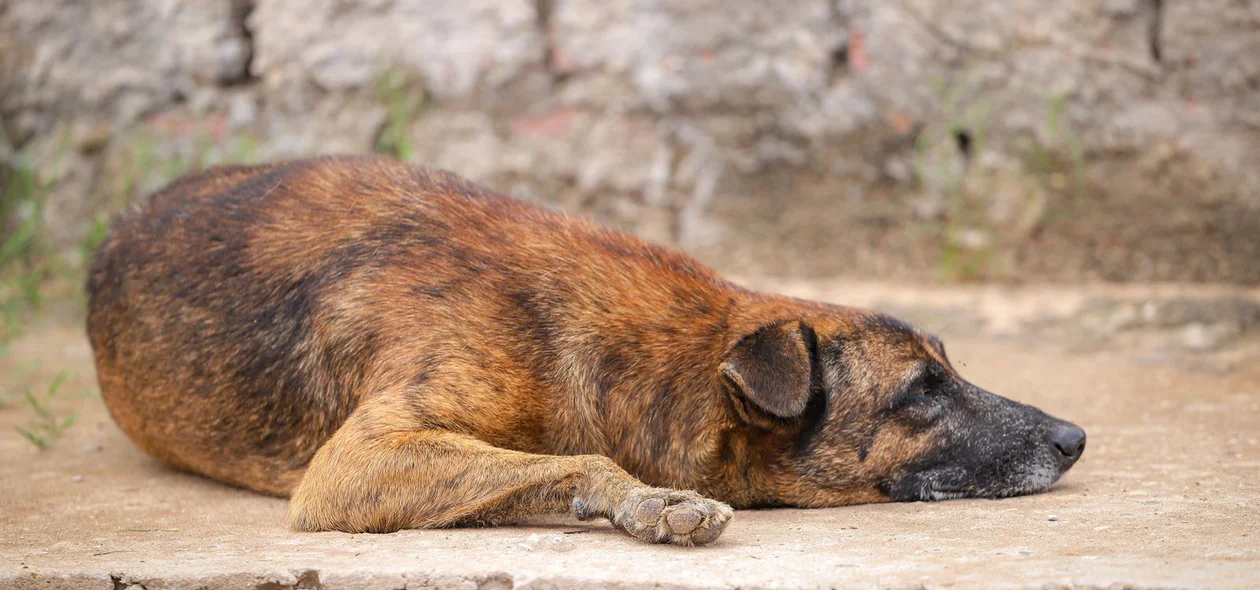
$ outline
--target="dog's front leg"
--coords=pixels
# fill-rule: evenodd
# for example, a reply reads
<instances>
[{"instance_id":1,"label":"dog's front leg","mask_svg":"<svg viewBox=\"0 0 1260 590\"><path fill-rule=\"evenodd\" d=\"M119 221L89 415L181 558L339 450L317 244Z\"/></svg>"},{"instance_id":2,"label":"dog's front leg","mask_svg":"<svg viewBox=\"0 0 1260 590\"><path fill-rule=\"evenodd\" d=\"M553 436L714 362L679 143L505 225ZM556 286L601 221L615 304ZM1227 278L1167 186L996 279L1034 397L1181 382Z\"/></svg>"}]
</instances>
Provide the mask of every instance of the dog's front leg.
<instances>
[{"instance_id":1,"label":"dog's front leg","mask_svg":"<svg viewBox=\"0 0 1260 590\"><path fill-rule=\"evenodd\" d=\"M420 429L398 417L406 415L393 399L378 398L360 407L317 453L291 498L290 521L294 529L306 531L388 532L402 529L513 522L525 516L573 511L578 518L605 517L622 530L649 542L689 545L709 543L720 535L732 515L731 507L692 492L649 487L634 478L606 457L595 455L557 456L531 454L498 448L470 436L437 429Z\"/></svg>"}]
</instances>

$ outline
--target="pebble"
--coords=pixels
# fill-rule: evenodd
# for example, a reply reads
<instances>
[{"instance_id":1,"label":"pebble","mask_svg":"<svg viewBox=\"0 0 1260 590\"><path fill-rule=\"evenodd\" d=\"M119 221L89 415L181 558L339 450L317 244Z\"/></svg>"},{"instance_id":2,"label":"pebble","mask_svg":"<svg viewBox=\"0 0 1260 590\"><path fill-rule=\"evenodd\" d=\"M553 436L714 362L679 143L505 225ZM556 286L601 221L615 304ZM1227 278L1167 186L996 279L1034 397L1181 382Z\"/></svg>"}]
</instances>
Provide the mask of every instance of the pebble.
<instances>
[{"instance_id":1,"label":"pebble","mask_svg":"<svg viewBox=\"0 0 1260 590\"><path fill-rule=\"evenodd\" d=\"M1053 522L1058 521L1058 516L1056 515L1049 515L1047 520Z\"/></svg>"},{"instance_id":2,"label":"pebble","mask_svg":"<svg viewBox=\"0 0 1260 590\"><path fill-rule=\"evenodd\" d=\"M534 551L542 538L537 534L532 534L523 542L518 544L517 547L527 551Z\"/></svg>"},{"instance_id":3,"label":"pebble","mask_svg":"<svg viewBox=\"0 0 1260 590\"><path fill-rule=\"evenodd\" d=\"M544 547L549 550L557 552L567 552L574 549L574 543L567 535L553 535L548 537L544 543Z\"/></svg>"},{"instance_id":4,"label":"pebble","mask_svg":"<svg viewBox=\"0 0 1260 590\"><path fill-rule=\"evenodd\" d=\"M1242 331L1227 323L1221 323L1209 324L1201 322L1193 322L1183 327L1179 335L1182 347L1192 352L1210 352L1218 349L1237 336Z\"/></svg>"},{"instance_id":5,"label":"pebble","mask_svg":"<svg viewBox=\"0 0 1260 590\"><path fill-rule=\"evenodd\" d=\"M517 548L527 551L536 551L540 546L544 549L556 552L567 552L574 549L574 542L568 536L559 534L555 535L551 535L544 538L537 534L531 534L525 541L518 544Z\"/></svg>"}]
</instances>

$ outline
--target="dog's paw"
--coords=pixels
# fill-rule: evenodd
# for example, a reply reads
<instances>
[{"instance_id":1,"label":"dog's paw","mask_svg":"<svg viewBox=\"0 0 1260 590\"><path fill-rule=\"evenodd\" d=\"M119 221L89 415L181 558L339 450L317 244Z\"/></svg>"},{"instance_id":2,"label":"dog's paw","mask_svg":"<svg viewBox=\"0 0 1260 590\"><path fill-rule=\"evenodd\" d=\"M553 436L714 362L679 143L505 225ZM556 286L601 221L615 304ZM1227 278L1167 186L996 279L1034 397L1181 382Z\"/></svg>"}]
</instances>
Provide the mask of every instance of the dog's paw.
<instances>
[{"instance_id":1,"label":"dog's paw","mask_svg":"<svg viewBox=\"0 0 1260 590\"><path fill-rule=\"evenodd\" d=\"M723 532L733 515L733 510L727 504L706 498L694 492L655 488L642 488L629 493L616 510L612 519L613 524L640 539L655 543L668 543L687 546L707 544L717 539Z\"/></svg>"}]
</instances>

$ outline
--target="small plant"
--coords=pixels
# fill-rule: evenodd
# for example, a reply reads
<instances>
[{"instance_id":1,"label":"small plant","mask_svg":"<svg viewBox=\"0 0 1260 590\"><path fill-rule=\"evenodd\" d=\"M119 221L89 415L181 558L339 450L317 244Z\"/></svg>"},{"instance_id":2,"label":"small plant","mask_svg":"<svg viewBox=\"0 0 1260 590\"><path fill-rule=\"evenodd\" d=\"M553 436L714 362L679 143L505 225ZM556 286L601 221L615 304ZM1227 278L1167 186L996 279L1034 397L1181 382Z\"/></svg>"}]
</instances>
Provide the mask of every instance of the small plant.
<instances>
[{"instance_id":1,"label":"small plant","mask_svg":"<svg viewBox=\"0 0 1260 590\"><path fill-rule=\"evenodd\" d=\"M1048 106L1046 119L1041 129L1040 140L1027 137L1019 138L1017 144L1028 170L1047 192L1060 194L1070 202L1084 192L1084 151L1079 138L1063 125L1063 116L1068 104L1066 96L1046 97Z\"/></svg>"},{"instance_id":2,"label":"small plant","mask_svg":"<svg viewBox=\"0 0 1260 590\"><path fill-rule=\"evenodd\" d=\"M25 428L16 426L16 431L26 440L41 450L48 449L63 432L74 424L77 419L77 413L72 413L63 418L57 415L48 405L48 401L55 397L70 375L68 371L62 371L56 375L43 396L37 396L27 387L23 392L23 396L35 415Z\"/></svg>"},{"instance_id":3,"label":"small plant","mask_svg":"<svg viewBox=\"0 0 1260 590\"><path fill-rule=\"evenodd\" d=\"M51 274L52 258L45 240L44 207L50 184L23 158L9 164L4 172L4 186L0 209L0 250L0 344L5 344L20 334L19 318L31 309L39 308L44 300L44 281Z\"/></svg>"},{"instance_id":4,"label":"small plant","mask_svg":"<svg viewBox=\"0 0 1260 590\"><path fill-rule=\"evenodd\" d=\"M939 99L939 120L920 131L914 146L914 170L924 189L924 210L931 212L934 222L930 227L939 246L939 273L944 281L962 281L999 277L1003 274L1001 253L1030 234L1053 213L1056 200L1070 199L1082 192L1083 151L1079 141L1064 124L1068 101L1066 96L1045 96L1045 120L1028 136L1020 136L997 146L1006 153L996 153L988 141L991 108L1004 97L976 89L974 96L963 98L969 75L949 83L933 84Z\"/></svg>"},{"instance_id":5,"label":"small plant","mask_svg":"<svg viewBox=\"0 0 1260 590\"><path fill-rule=\"evenodd\" d=\"M410 161L414 155L414 147L409 136L408 127L422 111L428 101L428 97L423 84L415 75L410 75L400 68L385 68L377 78L375 86L375 97L386 107L386 119L376 138L375 149L378 153L386 154L403 161Z\"/></svg>"},{"instance_id":6,"label":"small plant","mask_svg":"<svg viewBox=\"0 0 1260 590\"><path fill-rule=\"evenodd\" d=\"M968 102L963 100L963 83L933 83L941 104L942 121L921 131L915 139L913 164L917 176L928 188L930 197L940 204L942 219L935 232L941 245L938 262L941 279L952 282L983 278L991 269L994 249L987 239L993 232L985 213L985 204L968 190L969 178L987 173L982 168L971 166L972 157L985 149L988 133L988 118L994 104L984 96Z\"/></svg>"},{"instance_id":7,"label":"small plant","mask_svg":"<svg viewBox=\"0 0 1260 590\"><path fill-rule=\"evenodd\" d=\"M218 128L213 119L188 121L180 118L181 123L154 123L146 127L132 130L124 135L121 161L113 176L112 196L108 204L110 214L122 209L137 198L154 191L189 172L220 164L254 164L260 160L261 144L257 138L247 132L230 132Z\"/></svg>"},{"instance_id":8,"label":"small plant","mask_svg":"<svg viewBox=\"0 0 1260 590\"><path fill-rule=\"evenodd\" d=\"M96 251L103 242L107 235L109 227L109 216L99 213L92 220L88 230L80 244L80 248L83 261L91 261Z\"/></svg>"},{"instance_id":9,"label":"small plant","mask_svg":"<svg viewBox=\"0 0 1260 590\"><path fill-rule=\"evenodd\" d=\"M125 141L123 154L125 159L120 171L114 177L116 183L109 206L118 211L135 199L138 194L147 189L146 184L150 173L156 166L159 158L157 144L154 138L146 133L136 133L128 135Z\"/></svg>"}]
</instances>

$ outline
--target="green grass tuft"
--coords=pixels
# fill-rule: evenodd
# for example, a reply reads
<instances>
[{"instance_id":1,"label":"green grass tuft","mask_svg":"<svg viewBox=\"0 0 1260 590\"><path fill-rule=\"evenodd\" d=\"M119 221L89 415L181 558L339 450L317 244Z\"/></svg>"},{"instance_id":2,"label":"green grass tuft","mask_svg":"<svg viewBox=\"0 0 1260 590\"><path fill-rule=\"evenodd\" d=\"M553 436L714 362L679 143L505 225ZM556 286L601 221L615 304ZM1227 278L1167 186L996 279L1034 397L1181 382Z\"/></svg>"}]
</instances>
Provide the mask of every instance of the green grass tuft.
<instances>
[{"instance_id":1,"label":"green grass tuft","mask_svg":"<svg viewBox=\"0 0 1260 590\"><path fill-rule=\"evenodd\" d=\"M77 421L78 415L73 412L63 417L50 408L49 401L56 396L70 376L70 372L63 370L56 375L42 396L35 395L28 386L23 392L23 397L34 414L26 427L14 427L18 434L40 450L49 449L59 437Z\"/></svg>"},{"instance_id":2,"label":"green grass tuft","mask_svg":"<svg viewBox=\"0 0 1260 590\"><path fill-rule=\"evenodd\" d=\"M423 81L416 75L399 68L385 68L377 77L375 85L375 97L386 109L386 120L377 136L374 148L379 153L391 156L402 161L412 161L415 151L409 132L410 125L423 111L429 100Z\"/></svg>"}]
</instances>

